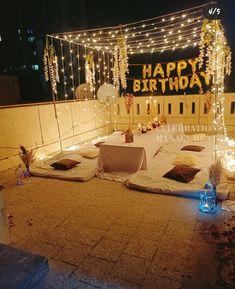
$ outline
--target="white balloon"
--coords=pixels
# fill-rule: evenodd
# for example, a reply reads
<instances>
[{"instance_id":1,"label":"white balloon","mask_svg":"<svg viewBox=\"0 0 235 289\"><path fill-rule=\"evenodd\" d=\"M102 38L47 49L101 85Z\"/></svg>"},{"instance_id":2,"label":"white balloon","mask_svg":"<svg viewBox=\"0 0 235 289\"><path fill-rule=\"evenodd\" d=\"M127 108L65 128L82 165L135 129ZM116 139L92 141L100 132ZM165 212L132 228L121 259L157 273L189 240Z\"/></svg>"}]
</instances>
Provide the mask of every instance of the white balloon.
<instances>
[{"instance_id":1,"label":"white balloon","mask_svg":"<svg viewBox=\"0 0 235 289\"><path fill-rule=\"evenodd\" d=\"M92 99L93 97L93 93L90 85L86 83L85 83L78 85L75 91L75 93L76 99L83 100L88 99Z\"/></svg>"},{"instance_id":2,"label":"white balloon","mask_svg":"<svg viewBox=\"0 0 235 289\"><path fill-rule=\"evenodd\" d=\"M111 84L102 84L104 85L100 86L97 92L97 97L100 102L104 104L111 104L115 102L118 96L118 90Z\"/></svg>"}]
</instances>

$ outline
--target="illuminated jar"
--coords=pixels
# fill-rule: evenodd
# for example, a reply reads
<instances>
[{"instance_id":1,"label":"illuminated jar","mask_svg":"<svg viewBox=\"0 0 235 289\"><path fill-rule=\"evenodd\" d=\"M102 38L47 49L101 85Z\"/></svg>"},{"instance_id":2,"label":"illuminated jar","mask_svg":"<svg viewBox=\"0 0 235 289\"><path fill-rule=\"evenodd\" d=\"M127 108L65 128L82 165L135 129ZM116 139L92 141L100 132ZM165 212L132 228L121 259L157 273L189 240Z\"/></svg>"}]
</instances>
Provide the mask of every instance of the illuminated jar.
<instances>
[{"instance_id":1,"label":"illuminated jar","mask_svg":"<svg viewBox=\"0 0 235 289\"><path fill-rule=\"evenodd\" d=\"M210 188L204 189L200 192L200 200L198 205L198 209L203 212L206 213L215 213L216 211L216 190L211 186Z\"/></svg>"}]
</instances>

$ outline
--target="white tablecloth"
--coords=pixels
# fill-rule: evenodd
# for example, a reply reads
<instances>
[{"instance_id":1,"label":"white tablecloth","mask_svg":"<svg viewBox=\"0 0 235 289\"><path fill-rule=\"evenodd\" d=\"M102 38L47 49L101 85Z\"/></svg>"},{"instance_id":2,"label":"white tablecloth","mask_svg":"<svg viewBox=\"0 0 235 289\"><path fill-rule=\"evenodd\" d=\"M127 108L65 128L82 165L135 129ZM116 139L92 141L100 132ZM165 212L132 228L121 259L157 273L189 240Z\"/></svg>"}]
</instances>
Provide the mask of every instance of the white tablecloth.
<instances>
[{"instance_id":1,"label":"white tablecloth","mask_svg":"<svg viewBox=\"0 0 235 289\"><path fill-rule=\"evenodd\" d=\"M134 142L130 143L125 143L125 135L120 135L105 143L100 146L98 161L98 172L125 172L132 173L136 172L140 169L148 169L151 160L155 154L159 147L159 145L157 142L156 131L151 131L140 135L134 134Z\"/></svg>"}]
</instances>

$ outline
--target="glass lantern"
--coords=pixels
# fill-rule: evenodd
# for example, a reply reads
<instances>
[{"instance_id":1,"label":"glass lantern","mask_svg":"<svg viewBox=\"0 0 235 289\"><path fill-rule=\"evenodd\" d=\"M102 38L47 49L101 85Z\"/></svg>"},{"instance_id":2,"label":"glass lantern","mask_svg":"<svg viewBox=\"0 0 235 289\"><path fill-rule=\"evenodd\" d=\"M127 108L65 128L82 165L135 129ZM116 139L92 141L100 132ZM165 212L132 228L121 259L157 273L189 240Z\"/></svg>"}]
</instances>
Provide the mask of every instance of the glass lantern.
<instances>
[{"instance_id":1,"label":"glass lantern","mask_svg":"<svg viewBox=\"0 0 235 289\"><path fill-rule=\"evenodd\" d=\"M207 189L203 189L201 192L200 190L200 200L198 205L198 209L203 212L206 213L215 213L216 211L216 190L213 189L213 187Z\"/></svg>"}]
</instances>

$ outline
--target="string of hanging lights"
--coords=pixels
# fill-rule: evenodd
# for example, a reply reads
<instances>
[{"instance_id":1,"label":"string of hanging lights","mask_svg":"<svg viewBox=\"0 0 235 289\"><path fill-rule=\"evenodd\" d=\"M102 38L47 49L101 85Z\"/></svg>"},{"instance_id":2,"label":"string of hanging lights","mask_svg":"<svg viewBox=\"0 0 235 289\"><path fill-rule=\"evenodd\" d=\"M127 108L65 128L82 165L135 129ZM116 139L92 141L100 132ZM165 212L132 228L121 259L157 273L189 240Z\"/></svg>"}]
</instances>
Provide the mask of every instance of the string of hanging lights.
<instances>
[{"instance_id":1,"label":"string of hanging lights","mask_svg":"<svg viewBox=\"0 0 235 289\"><path fill-rule=\"evenodd\" d=\"M200 29L204 18L202 12L205 5L201 5L196 7L162 16L117 26L100 28L53 34L48 36L58 39L83 46L92 50L100 50L106 52L113 53L117 48L117 40L121 35L126 39L127 45L127 52L131 54L161 52L169 50L181 48L185 48L189 46L197 46L200 39Z\"/></svg>"}]
</instances>

